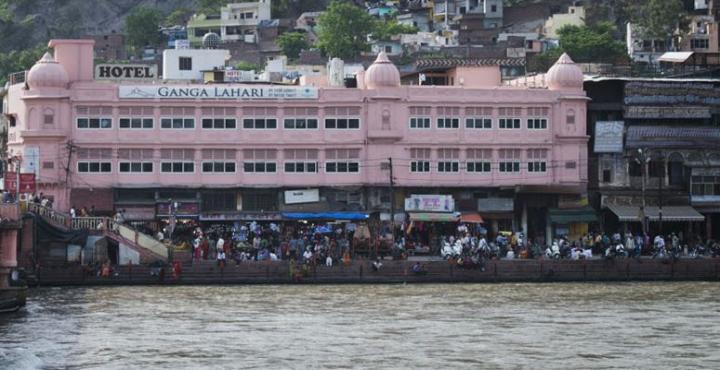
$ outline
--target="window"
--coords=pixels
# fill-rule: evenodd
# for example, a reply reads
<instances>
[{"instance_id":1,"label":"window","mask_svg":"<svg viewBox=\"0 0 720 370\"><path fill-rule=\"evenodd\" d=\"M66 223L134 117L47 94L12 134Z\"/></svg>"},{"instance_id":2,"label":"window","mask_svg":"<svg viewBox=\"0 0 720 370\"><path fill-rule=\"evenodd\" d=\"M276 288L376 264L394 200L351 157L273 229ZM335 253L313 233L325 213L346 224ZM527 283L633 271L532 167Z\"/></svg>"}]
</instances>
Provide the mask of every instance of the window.
<instances>
[{"instance_id":1,"label":"window","mask_svg":"<svg viewBox=\"0 0 720 370\"><path fill-rule=\"evenodd\" d=\"M430 117L411 117L409 122L411 130L412 129L429 129L431 121Z\"/></svg>"},{"instance_id":2,"label":"window","mask_svg":"<svg viewBox=\"0 0 720 370\"><path fill-rule=\"evenodd\" d=\"M502 129L520 129L520 121L522 121L518 118L499 118L498 122L499 124L499 128Z\"/></svg>"},{"instance_id":3,"label":"window","mask_svg":"<svg viewBox=\"0 0 720 370\"><path fill-rule=\"evenodd\" d=\"M202 209L204 212L213 211L217 212L230 211L237 211L237 195L236 191L223 191L215 189L213 190L201 193Z\"/></svg>"},{"instance_id":4,"label":"window","mask_svg":"<svg viewBox=\"0 0 720 370\"><path fill-rule=\"evenodd\" d=\"M202 129L236 129L236 118L202 118L201 123L202 121Z\"/></svg>"},{"instance_id":5,"label":"window","mask_svg":"<svg viewBox=\"0 0 720 370\"><path fill-rule=\"evenodd\" d=\"M194 173L194 149L161 149L161 172L166 173Z\"/></svg>"},{"instance_id":6,"label":"window","mask_svg":"<svg viewBox=\"0 0 720 370\"><path fill-rule=\"evenodd\" d=\"M124 117L119 119L119 128L124 129L152 129L154 125L153 118L144 118L134 117L132 118Z\"/></svg>"},{"instance_id":7,"label":"window","mask_svg":"<svg viewBox=\"0 0 720 370\"><path fill-rule=\"evenodd\" d=\"M530 161L532 162L528 162L528 172L546 172L546 162L534 161Z\"/></svg>"},{"instance_id":8,"label":"window","mask_svg":"<svg viewBox=\"0 0 720 370\"><path fill-rule=\"evenodd\" d=\"M318 122L317 118L284 118L284 129L318 129Z\"/></svg>"},{"instance_id":9,"label":"window","mask_svg":"<svg viewBox=\"0 0 720 370\"><path fill-rule=\"evenodd\" d=\"M325 154L326 157L325 168L326 173L359 173L359 161L360 149L326 149Z\"/></svg>"},{"instance_id":10,"label":"window","mask_svg":"<svg viewBox=\"0 0 720 370\"><path fill-rule=\"evenodd\" d=\"M276 119L272 118L247 118L243 120L243 129L277 129L277 123Z\"/></svg>"},{"instance_id":11,"label":"window","mask_svg":"<svg viewBox=\"0 0 720 370\"><path fill-rule=\"evenodd\" d=\"M236 150L232 149L202 149L202 163L201 167L203 173L232 173L236 172L236 165L235 161L236 157Z\"/></svg>"},{"instance_id":12,"label":"window","mask_svg":"<svg viewBox=\"0 0 720 370\"><path fill-rule=\"evenodd\" d=\"M42 162L42 169L54 169L54 162L50 161L46 161Z\"/></svg>"},{"instance_id":13,"label":"window","mask_svg":"<svg viewBox=\"0 0 720 370\"><path fill-rule=\"evenodd\" d=\"M182 70L188 71L192 70L192 58L190 57L179 57L179 70L184 71Z\"/></svg>"},{"instance_id":14,"label":"window","mask_svg":"<svg viewBox=\"0 0 720 370\"><path fill-rule=\"evenodd\" d=\"M459 162L441 161L439 162L438 163L438 172L458 172L459 170Z\"/></svg>"},{"instance_id":15,"label":"window","mask_svg":"<svg viewBox=\"0 0 720 370\"><path fill-rule=\"evenodd\" d=\"M491 118L481 117L472 117L470 118L466 118L466 128L475 129L491 129L492 127L492 120Z\"/></svg>"},{"instance_id":16,"label":"window","mask_svg":"<svg viewBox=\"0 0 720 370\"><path fill-rule=\"evenodd\" d=\"M77 117L77 129L112 129L112 118L108 117L99 117L95 118L81 117Z\"/></svg>"},{"instance_id":17,"label":"window","mask_svg":"<svg viewBox=\"0 0 720 370\"><path fill-rule=\"evenodd\" d=\"M286 173L314 173L318 172L318 167L317 163L318 153L318 149L286 149L284 152L284 158L286 161L284 167Z\"/></svg>"},{"instance_id":18,"label":"window","mask_svg":"<svg viewBox=\"0 0 720 370\"><path fill-rule=\"evenodd\" d=\"M243 168L244 172L253 173L272 173L276 172L276 150L272 149L244 149L243 154L244 159Z\"/></svg>"},{"instance_id":19,"label":"window","mask_svg":"<svg viewBox=\"0 0 720 370\"><path fill-rule=\"evenodd\" d=\"M466 164L466 168L467 172L491 172L492 150L490 149L467 149L466 154L467 160Z\"/></svg>"},{"instance_id":20,"label":"window","mask_svg":"<svg viewBox=\"0 0 720 370\"><path fill-rule=\"evenodd\" d=\"M710 196L720 196L720 176L691 176L691 190L693 196L701 196L705 195Z\"/></svg>"},{"instance_id":21,"label":"window","mask_svg":"<svg viewBox=\"0 0 720 370\"><path fill-rule=\"evenodd\" d=\"M317 162L285 162L284 168L286 173L317 173Z\"/></svg>"},{"instance_id":22,"label":"window","mask_svg":"<svg viewBox=\"0 0 720 370\"><path fill-rule=\"evenodd\" d=\"M78 173L108 173L112 172L112 150L108 148L77 148L77 169Z\"/></svg>"},{"instance_id":23,"label":"window","mask_svg":"<svg viewBox=\"0 0 720 370\"><path fill-rule=\"evenodd\" d=\"M424 160L414 160L410 162L410 172L416 173L425 172L430 172L430 161Z\"/></svg>"},{"instance_id":24,"label":"window","mask_svg":"<svg viewBox=\"0 0 720 370\"><path fill-rule=\"evenodd\" d=\"M438 155L438 172L459 172L459 149L449 148L440 148L437 153Z\"/></svg>"},{"instance_id":25,"label":"window","mask_svg":"<svg viewBox=\"0 0 720 370\"><path fill-rule=\"evenodd\" d=\"M86 161L77 161L78 169L78 173L108 173L112 172L112 166L111 162Z\"/></svg>"},{"instance_id":26,"label":"window","mask_svg":"<svg viewBox=\"0 0 720 370\"><path fill-rule=\"evenodd\" d=\"M516 172L520 172L520 149L501 149L498 151L499 155L499 171L502 173Z\"/></svg>"},{"instance_id":27,"label":"window","mask_svg":"<svg viewBox=\"0 0 720 370\"><path fill-rule=\"evenodd\" d=\"M612 182L612 173L611 169L603 169L602 172L602 182L604 183L608 183Z\"/></svg>"},{"instance_id":28,"label":"window","mask_svg":"<svg viewBox=\"0 0 720 370\"><path fill-rule=\"evenodd\" d=\"M118 149L118 155L119 161L118 165L120 173L149 173L153 172L153 149Z\"/></svg>"},{"instance_id":29,"label":"window","mask_svg":"<svg viewBox=\"0 0 720 370\"><path fill-rule=\"evenodd\" d=\"M491 5L491 12L497 12L497 5Z\"/></svg>"},{"instance_id":30,"label":"window","mask_svg":"<svg viewBox=\"0 0 720 370\"><path fill-rule=\"evenodd\" d=\"M709 47L709 39L691 39L691 48L696 49L708 49Z\"/></svg>"},{"instance_id":31,"label":"window","mask_svg":"<svg viewBox=\"0 0 720 370\"><path fill-rule=\"evenodd\" d=\"M50 125L54 124L54 112L51 108L47 108L44 110L43 119L43 124L46 125Z\"/></svg>"},{"instance_id":32,"label":"window","mask_svg":"<svg viewBox=\"0 0 720 370\"><path fill-rule=\"evenodd\" d=\"M529 118L527 121L527 128L530 129L547 129L547 119L543 118Z\"/></svg>"},{"instance_id":33,"label":"window","mask_svg":"<svg viewBox=\"0 0 720 370\"><path fill-rule=\"evenodd\" d=\"M444 128L449 129L458 128L459 126L459 118L447 117L442 117L437 119L437 128Z\"/></svg>"},{"instance_id":34,"label":"window","mask_svg":"<svg viewBox=\"0 0 720 370\"><path fill-rule=\"evenodd\" d=\"M410 151L411 162L410 163L410 172L417 172L415 173L424 172L430 172L430 167L431 149L427 148L411 148Z\"/></svg>"},{"instance_id":35,"label":"window","mask_svg":"<svg viewBox=\"0 0 720 370\"><path fill-rule=\"evenodd\" d=\"M528 172L546 172L547 168L546 169L547 149L527 149L528 168Z\"/></svg>"},{"instance_id":36,"label":"window","mask_svg":"<svg viewBox=\"0 0 720 370\"><path fill-rule=\"evenodd\" d=\"M385 52L388 53L392 53L392 46L388 45L387 44L384 48Z\"/></svg>"},{"instance_id":37,"label":"window","mask_svg":"<svg viewBox=\"0 0 720 370\"><path fill-rule=\"evenodd\" d=\"M359 129L360 125L360 120L357 118L325 118L325 129Z\"/></svg>"},{"instance_id":38,"label":"window","mask_svg":"<svg viewBox=\"0 0 720 370\"><path fill-rule=\"evenodd\" d=\"M195 122L194 118L182 117L175 117L171 118L161 118L161 129L195 129Z\"/></svg>"}]
</instances>

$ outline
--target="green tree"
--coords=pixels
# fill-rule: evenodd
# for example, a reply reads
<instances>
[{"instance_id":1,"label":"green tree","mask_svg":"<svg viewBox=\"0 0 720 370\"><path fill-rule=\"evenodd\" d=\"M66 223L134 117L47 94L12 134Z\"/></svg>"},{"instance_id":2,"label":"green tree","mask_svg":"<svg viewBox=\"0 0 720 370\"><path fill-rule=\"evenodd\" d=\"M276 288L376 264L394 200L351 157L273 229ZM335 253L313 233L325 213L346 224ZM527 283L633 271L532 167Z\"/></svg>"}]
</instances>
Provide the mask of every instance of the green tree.
<instances>
[{"instance_id":1,"label":"green tree","mask_svg":"<svg viewBox=\"0 0 720 370\"><path fill-rule=\"evenodd\" d=\"M361 52L369 50L369 45L367 41L367 35L373 31L375 23L374 19L363 10L356 6L346 2L340 2L335 0L329 5L327 9L318 19L318 45L327 56L348 59L352 59L358 56Z\"/></svg>"},{"instance_id":2,"label":"green tree","mask_svg":"<svg viewBox=\"0 0 720 370\"><path fill-rule=\"evenodd\" d=\"M260 71L263 67L260 65L241 60L241 61L237 62L235 66L236 71L237 70L250 71L252 70L256 71Z\"/></svg>"},{"instance_id":3,"label":"green tree","mask_svg":"<svg viewBox=\"0 0 720 370\"><path fill-rule=\"evenodd\" d=\"M272 3L271 13L273 18L280 18L295 17L300 14L306 12L323 10L327 0L273 0Z\"/></svg>"},{"instance_id":4,"label":"green tree","mask_svg":"<svg viewBox=\"0 0 720 370\"><path fill-rule=\"evenodd\" d=\"M595 27L570 25L562 27L558 32L560 47L555 49L550 49L535 57L528 64L528 71L539 72L546 71L557 59L563 52L567 52L575 62L590 63L615 63L622 62L627 60L625 45L614 37L616 30L614 26L608 22L600 22Z\"/></svg>"},{"instance_id":5,"label":"green tree","mask_svg":"<svg viewBox=\"0 0 720 370\"><path fill-rule=\"evenodd\" d=\"M380 20L376 22L372 35L375 40L387 41L391 39L391 37L400 34L410 34L418 32L418 30L416 27L404 24L399 23L394 20L382 21L384 20Z\"/></svg>"},{"instance_id":6,"label":"green tree","mask_svg":"<svg viewBox=\"0 0 720 370\"><path fill-rule=\"evenodd\" d=\"M36 47L19 51L12 51L5 53L0 53L0 86L4 86L7 80L8 74L30 69L42 56L48 49L43 45L38 45Z\"/></svg>"},{"instance_id":7,"label":"green tree","mask_svg":"<svg viewBox=\"0 0 720 370\"><path fill-rule=\"evenodd\" d=\"M300 32L287 32L280 35L277 39L277 43L283 51L286 56L291 59L297 59L299 56L301 51L309 48L309 44L304 33Z\"/></svg>"},{"instance_id":8,"label":"green tree","mask_svg":"<svg viewBox=\"0 0 720 370\"><path fill-rule=\"evenodd\" d=\"M125 30L127 37L127 44L134 48L138 49L148 45L154 46L159 45L162 41L162 37L159 31L159 27L163 19L162 14L157 9L145 7L137 7L129 14L125 20Z\"/></svg>"},{"instance_id":9,"label":"green tree","mask_svg":"<svg viewBox=\"0 0 720 370\"><path fill-rule=\"evenodd\" d=\"M641 0L632 2L629 6L630 19L634 23L639 26L645 38L666 40L672 37L675 31L680 27L684 27L685 19L685 10L682 0Z\"/></svg>"},{"instance_id":10,"label":"green tree","mask_svg":"<svg viewBox=\"0 0 720 370\"><path fill-rule=\"evenodd\" d=\"M200 0L198 8L199 13L209 15L213 15L220 14L221 11L221 7L225 6L230 1L226 0Z\"/></svg>"},{"instance_id":11,"label":"green tree","mask_svg":"<svg viewBox=\"0 0 720 370\"><path fill-rule=\"evenodd\" d=\"M177 25L185 25L190 18L193 12L192 10L185 8L178 8L172 12L166 17L164 21L164 25L169 27Z\"/></svg>"}]
</instances>

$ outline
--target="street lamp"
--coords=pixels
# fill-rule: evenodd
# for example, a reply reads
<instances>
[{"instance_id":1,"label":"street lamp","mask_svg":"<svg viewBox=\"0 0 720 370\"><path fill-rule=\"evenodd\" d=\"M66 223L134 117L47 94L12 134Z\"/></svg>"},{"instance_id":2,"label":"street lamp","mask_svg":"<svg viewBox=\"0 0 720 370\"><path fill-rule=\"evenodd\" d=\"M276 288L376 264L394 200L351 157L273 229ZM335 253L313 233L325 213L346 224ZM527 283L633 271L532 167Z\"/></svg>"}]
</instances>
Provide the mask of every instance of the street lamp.
<instances>
[{"instance_id":1,"label":"street lamp","mask_svg":"<svg viewBox=\"0 0 720 370\"><path fill-rule=\"evenodd\" d=\"M637 148L637 155L635 159L636 162L641 165L641 193L642 198L640 210L641 223L643 234L646 234L648 230L647 219L645 212L646 202L645 189L646 191L646 180L648 169L648 164L650 161L650 157L648 154L648 150L644 150L641 148Z\"/></svg>"}]
</instances>

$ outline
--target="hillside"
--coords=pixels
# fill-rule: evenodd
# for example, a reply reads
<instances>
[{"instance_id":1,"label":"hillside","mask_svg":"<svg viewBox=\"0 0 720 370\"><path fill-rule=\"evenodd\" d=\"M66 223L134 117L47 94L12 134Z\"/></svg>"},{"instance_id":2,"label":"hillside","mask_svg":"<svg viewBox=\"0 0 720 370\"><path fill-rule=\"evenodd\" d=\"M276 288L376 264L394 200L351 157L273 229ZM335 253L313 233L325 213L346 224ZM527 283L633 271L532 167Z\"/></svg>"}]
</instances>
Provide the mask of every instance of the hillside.
<instances>
[{"instance_id":1,"label":"hillside","mask_svg":"<svg viewBox=\"0 0 720 370\"><path fill-rule=\"evenodd\" d=\"M198 4L199 0L0 0L0 52L30 48L46 42L51 38L73 37L123 31L125 17L137 6L145 6L154 7L167 14L180 7L194 9Z\"/></svg>"}]
</instances>

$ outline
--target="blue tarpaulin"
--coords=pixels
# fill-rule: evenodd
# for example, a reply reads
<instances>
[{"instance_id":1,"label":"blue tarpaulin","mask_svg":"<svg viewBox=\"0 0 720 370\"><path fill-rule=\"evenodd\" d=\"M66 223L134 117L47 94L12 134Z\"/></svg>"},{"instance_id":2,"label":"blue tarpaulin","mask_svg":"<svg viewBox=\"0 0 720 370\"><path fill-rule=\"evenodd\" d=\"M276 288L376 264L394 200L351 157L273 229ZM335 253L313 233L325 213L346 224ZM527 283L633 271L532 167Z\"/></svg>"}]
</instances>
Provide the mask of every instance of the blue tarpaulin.
<instances>
[{"instance_id":1,"label":"blue tarpaulin","mask_svg":"<svg viewBox=\"0 0 720 370\"><path fill-rule=\"evenodd\" d=\"M326 220L364 220L369 218L369 214L365 213L357 212L312 212L310 213L306 212L304 213L282 213L282 217L285 219L298 220L298 219L309 220L315 220L319 219Z\"/></svg>"}]
</instances>

